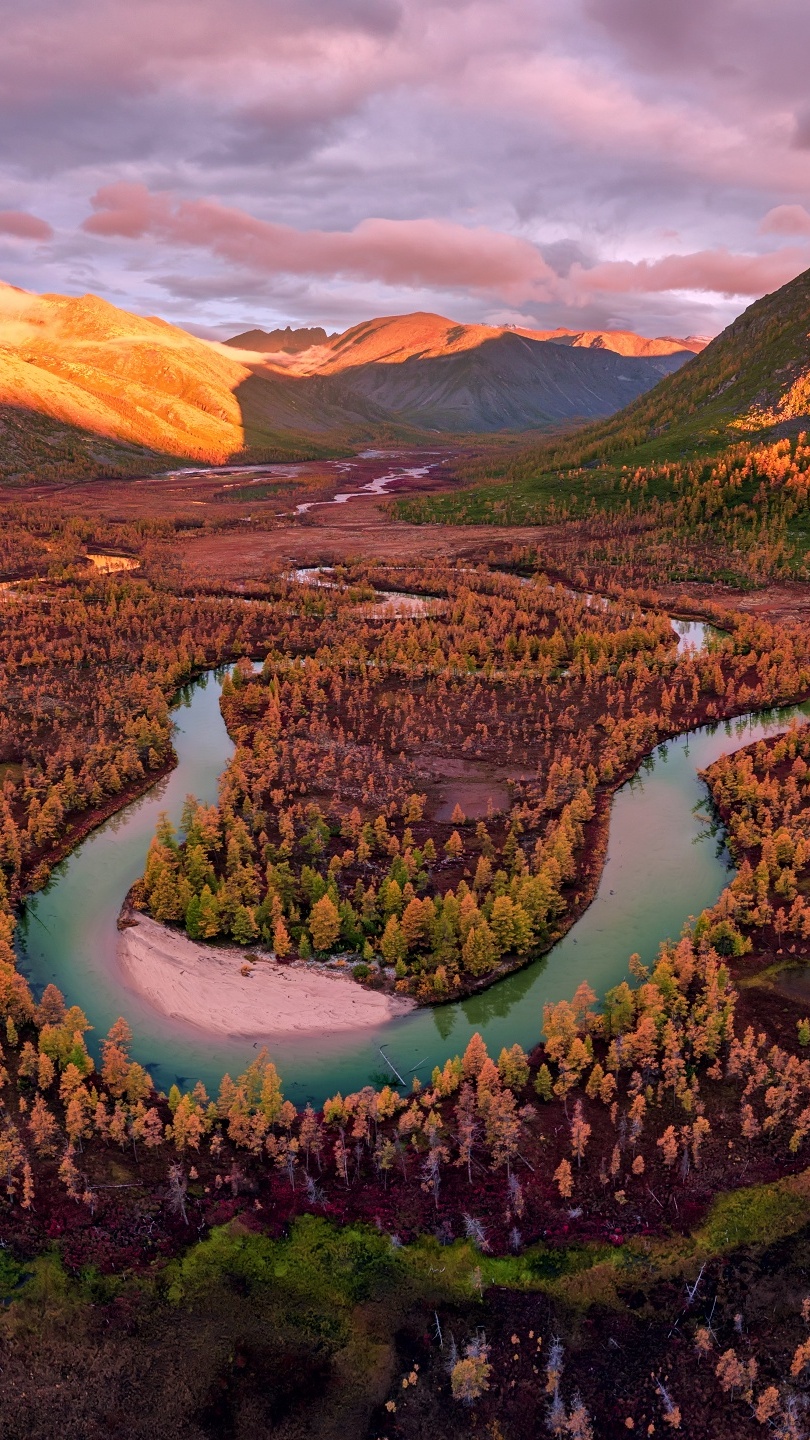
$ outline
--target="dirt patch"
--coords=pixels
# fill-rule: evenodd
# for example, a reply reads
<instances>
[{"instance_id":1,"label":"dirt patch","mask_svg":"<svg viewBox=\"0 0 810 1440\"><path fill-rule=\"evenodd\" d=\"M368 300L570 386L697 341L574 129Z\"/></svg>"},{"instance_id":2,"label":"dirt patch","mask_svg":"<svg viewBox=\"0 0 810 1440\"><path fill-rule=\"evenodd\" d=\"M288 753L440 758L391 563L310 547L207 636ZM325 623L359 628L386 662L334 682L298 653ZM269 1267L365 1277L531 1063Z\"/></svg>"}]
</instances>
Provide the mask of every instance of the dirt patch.
<instances>
[{"instance_id":1,"label":"dirt patch","mask_svg":"<svg viewBox=\"0 0 810 1440\"><path fill-rule=\"evenodd\" d=\"M506 769L478 764L474 761L446 756L429 758L425 762L425 770L433 777L433 785L428 789L430 814L438 822L450 822L457 804L468 820L488 819L497 813L510 811L513 797L508 781L525 777L515 775Z\"/></svg>"},{"instance_id":2,"label":"dirt patch","mask_svg":"<svg viewBox=\"0 0 810 1440\"><path fill-rule=\"evenodd\" d=\"M501 811L508 811L511 801L510 792L506 784L471 780L455 782L449 789L448 798L442 801L436 808L435 817L438 821L449 821L457 804L468 819L476 820L487 818Z\"/></svg>"}]
</instances>

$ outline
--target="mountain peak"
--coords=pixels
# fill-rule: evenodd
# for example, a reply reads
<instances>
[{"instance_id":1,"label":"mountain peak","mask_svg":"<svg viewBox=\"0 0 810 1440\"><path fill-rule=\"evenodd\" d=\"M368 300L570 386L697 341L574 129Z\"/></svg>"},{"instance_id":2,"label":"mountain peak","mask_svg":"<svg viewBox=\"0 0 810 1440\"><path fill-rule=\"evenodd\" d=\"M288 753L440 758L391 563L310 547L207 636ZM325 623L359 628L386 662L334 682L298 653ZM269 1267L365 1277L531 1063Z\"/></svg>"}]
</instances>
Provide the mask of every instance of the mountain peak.
<instances>
[{"instance_id":1,"label":"mountain peak","mask_svg":"<svg viewBox=\"0 0 810 1440\"><path fill-rule=\"evenodd\" d=\"M644 337L628 331L578 331L559 327L553 330L536 330L521 326L458 322L431 311L372 317L353 326L338 335L327 336L324 330L275 330L268 335L259 330L244 332L225 343L261 354L283 353L301 357L293 362L281 361L278 368L302 374L334 374L351 367L373 363L400 364L412 359L437 358L470 350L503 335L517 335L533 341L568 346L579 349L599 349L630 357L654 358L695 353L706 343L698 338Z\"/></svg>"},{"instance_id":2,"label":"mountain peak","mask_svg":"<svg viewBox=\"0 0 810 1440\"><path fill-rule=\"evenodd\" d=\"M283 329L278 328L268 332L258 329L248 330L226 340L225 344L234 348L261 353L276 353L297 354L314 347L324 345L335 336L329 336L323 327L303 328L293 328L289 324Z\"/></svg>"}]
</instances>

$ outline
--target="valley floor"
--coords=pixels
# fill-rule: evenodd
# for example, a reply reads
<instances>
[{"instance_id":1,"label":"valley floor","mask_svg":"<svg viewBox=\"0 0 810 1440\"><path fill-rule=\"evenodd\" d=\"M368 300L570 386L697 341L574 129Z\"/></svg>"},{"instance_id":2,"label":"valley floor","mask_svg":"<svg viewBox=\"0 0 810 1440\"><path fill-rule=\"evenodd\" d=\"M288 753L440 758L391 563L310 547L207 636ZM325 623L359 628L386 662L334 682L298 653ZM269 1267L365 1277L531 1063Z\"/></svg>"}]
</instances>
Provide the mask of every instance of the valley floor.
<instances>
[{"instance_id":1,"label":"valley floor","mask_svg":"<svg viewBox=\"0 0 810 1440\"><path fill-rule=\"evenodd\" d=\"M219 470L183 470L125 481L93 480L57 485L32 485L15 490L15 499L53 516L74 515L104 528L173 530L170 548L162 532L150 559L181 573L188 585L220 586L234 592L260 584L277 565L305 566L359 559L392 563L434 559L502 565L514 564L521 552L535 551L551 577L574 578L585 553L583 522L521 525L406 523L390 513L391 500L458 491L460 473L481 457L479 449L468 444L460 448L442 444L434 451L394 448L365 452L348 460L325 460ZM664 608L694 613L718 604L782 623L810 618L810 587L791 581L771 582L751 591L693 580L669 582L655 565L646 579ZM380 493L359 493L397 471ZM353 492L349 503L332 503L335 496ZM637 552L641 557L644 537L642 522ZM300 503L312 507L296 514Z\"/></svg>"}]
</instances>

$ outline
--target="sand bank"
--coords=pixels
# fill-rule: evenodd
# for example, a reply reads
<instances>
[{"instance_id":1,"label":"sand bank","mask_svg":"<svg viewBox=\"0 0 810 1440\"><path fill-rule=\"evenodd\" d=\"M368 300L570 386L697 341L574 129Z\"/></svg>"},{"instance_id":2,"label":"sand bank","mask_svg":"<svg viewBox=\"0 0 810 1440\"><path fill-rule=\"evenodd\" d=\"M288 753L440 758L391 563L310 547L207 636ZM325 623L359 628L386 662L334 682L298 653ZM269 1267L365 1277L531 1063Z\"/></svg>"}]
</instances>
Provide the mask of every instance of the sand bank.
<instances>
[{"instance_id":1,"label":"sand bank","mask_svg":"<svg viewBox=\"0 0 810 1440\"><path fill-rule=\"evenodd\" d=\"M117 961L125 983L161 1013L216 1036L266 1038L346 1031L374 1027L414 1009L412 1000L364 989L347 974L302 962L282 966L269 959L258 959L246 976L240 972L246 961L244 951L199 944L139 913L136 923L120 931Z\"/></svg>"}]
</instances>

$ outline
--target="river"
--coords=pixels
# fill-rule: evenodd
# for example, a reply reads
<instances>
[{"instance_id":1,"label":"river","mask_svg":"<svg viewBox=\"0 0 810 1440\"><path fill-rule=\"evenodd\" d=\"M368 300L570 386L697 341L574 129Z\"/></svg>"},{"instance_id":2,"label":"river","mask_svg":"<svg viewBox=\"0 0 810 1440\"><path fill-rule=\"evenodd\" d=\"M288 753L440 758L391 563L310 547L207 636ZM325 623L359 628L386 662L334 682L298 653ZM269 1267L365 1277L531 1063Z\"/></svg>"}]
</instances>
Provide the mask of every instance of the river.
<instances>
[{"instance_id":1,"label":"river","mask_svg":"<svg viewBox=\"0 0 810 1440\"><path fill-rule=\"evenodd\" d=\"M714 902L729 879L730 859L707 821L706 790L696 774L720 756L787 726L794 715L810 713L808 704L749 715L720 725L705 726L658 747L613 800L608 857L594 902L549 954L477 996L437 1008L423 1009L373 1031L333 1039L326 1035L273 1044L271 1052L281 1072L287 1095L299 1104L380 1080L388 1072L378 1047L383 1044L402 1076L414 1069L425 1079L433 1065L462 1050L477 1029L494 1053L516 1041L530 1049L540 1038L543 1003L569 997L583 978L600 994L626 976L628 956L636 950L646 962L654 958L662 937L678 937L686 920ZM26 903L18 932L19 965L38 993L52 980L71 1002L81 1005L94 1027L91 1049L120 1013L126 1015L134 1031L134 1052L161 1087L193 1084L199 1077L214 1091L225 1069L237 1074L257 1052L251 1041L219 1041L159 1016L125 986L116 969L117 917L126 890L142 871L147 848L161 810L177 822L188 792L207 804L216 800L218 779L233 750L219 710L220 680L212 674L184 691L175 713L178 766L169 776L96 830L55 870L47 886ZM705 633L698 622L679 622L690 627L680 640L700 644Z\"/></svg>"},{"instance_id":2,"label":"river","mask_svg":"<svg viewBox=\"0 0 810 1440\"><path fill-rule=\"evenodd\" d=\"M408 468L396 467L355 490L336 493L333 498L299 503L295 508L295 514L303 514L317 507L344 504L355 498L385 495L390 485L399 480L420 479L428 475L431 469L435 468L434 463L421 466ZM375 452L366 452L369 456Z\"/></svg>"}]
</instances>

